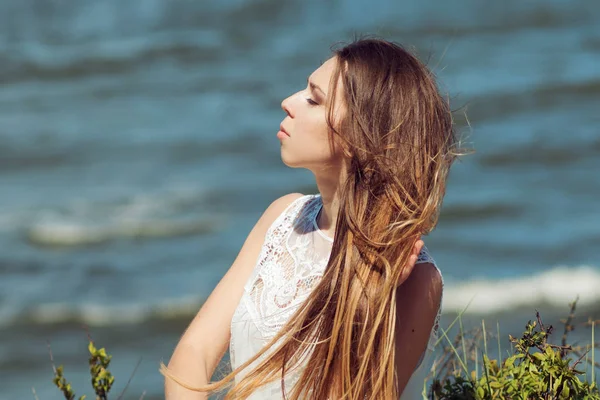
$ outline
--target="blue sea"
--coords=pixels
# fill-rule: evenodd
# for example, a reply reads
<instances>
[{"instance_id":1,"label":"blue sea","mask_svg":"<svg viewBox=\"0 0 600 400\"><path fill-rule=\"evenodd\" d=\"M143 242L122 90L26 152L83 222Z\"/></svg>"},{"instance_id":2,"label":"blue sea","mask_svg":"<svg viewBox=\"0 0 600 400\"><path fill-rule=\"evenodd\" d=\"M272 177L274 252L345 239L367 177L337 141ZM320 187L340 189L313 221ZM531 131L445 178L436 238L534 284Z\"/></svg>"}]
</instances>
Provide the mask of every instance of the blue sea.
<instances>
[{"instance_id":1,"label":"blue sea","mask_svg":"<svg viewBox=\"0 0 600 400\"><path fill-rule=\"evenodd\" d=\"M546 0L487 2L476 0L402 2L387 0L236 0L214 1L158 0L96 1L3 0L0 9L0 399L61 399L53 384L48 342L56 365L62 364L78 395L90 394L87 367L87 334L113 355L114 394L121 392L137 366L124 399L161 399L163 380L157 371L161 360L167 361L185 327L232 263L252 226L272 200L289 192L317 193L311 172L287 167L281 162L277 129L284 116L280 101L306 85L306 77L328 56L330 45L363 34L376 34L414 49L438 76L441 89L450 96L464 144L477 150L454 164L437 230L423 238L445 277L443 327L466 307L465 324L489 323L515 335L539 309L548 321L557 324L577 295L582 315L600 317L600 2L593 0ZM574 333L585 339L589 332L580 329Z\"/></svg>"}]
</instances>

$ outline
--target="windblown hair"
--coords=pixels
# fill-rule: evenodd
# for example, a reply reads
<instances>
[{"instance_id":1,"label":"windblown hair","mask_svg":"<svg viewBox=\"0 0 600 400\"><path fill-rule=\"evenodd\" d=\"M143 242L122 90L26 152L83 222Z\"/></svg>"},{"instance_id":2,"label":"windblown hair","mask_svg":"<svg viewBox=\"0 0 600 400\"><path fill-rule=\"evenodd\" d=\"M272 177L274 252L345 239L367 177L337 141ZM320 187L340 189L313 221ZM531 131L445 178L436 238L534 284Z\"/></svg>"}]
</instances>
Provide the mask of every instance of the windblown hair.
<instances>
[{"instance_id":1,"label":"windblown hair","mask_svg":"<svg viewBox=\"0 0 600 400\"><path fill-rule=\"evenodd\" d=\"M255 356L219 381L200 388L191 388L173 376L162 364L161 372L189 389L200 391L222 390L239 373L260 358L260 362L229 390L225 399L244 399L262 385L280 380L287 399L367 399L388 400L399 396L395 375L394 331L396 320L396 290L408 262L415 240L421 235L429 233L437 223L450 166L459 154L449 101L439 94L433 73L413 55L398 45L384 40L370 38L357 40L332 52L337 61L329 86L328 119L332 145L341 145L348 157L346 178L341 188L333 247L324 275L307 299L274 338ZM346 112L337 124L333 108L336 89L340 76ZM297 368L302 373L293 388L284 387L284 374Z\"/></svg>"}]
</instances>

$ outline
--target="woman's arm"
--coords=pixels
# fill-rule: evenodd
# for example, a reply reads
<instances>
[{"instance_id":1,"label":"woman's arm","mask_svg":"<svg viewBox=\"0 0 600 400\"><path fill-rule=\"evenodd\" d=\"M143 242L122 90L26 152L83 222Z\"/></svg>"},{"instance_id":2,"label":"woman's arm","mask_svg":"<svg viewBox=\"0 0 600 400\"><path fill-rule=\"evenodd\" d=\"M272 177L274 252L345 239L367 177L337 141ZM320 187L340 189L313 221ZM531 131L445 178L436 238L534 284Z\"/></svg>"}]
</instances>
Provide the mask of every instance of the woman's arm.
<instances>
[{"instance_id":1,"label":"woman's arm","mask_svg":"<svg viewBox=\"0 0 600 400\"><path fill-rule=\"evenodd\" d=\"M399 396L402 393L414 371L421 356L427 346L432 328L440 305L443 287L442 279L438 271L432 263L422 263L415 266L407 279L397 288L396 299L395 358L396 370Z\"/></svg>"},{"instance_id":2,"label":"woman's arm","mask_svg":"<svg viewBox=\"0 0 600 400\"><path fill-rule=\"evenodd\" d=\"M275 220L293 201L303 195L299 193L292 193L275 200L265 211L249 234L233 264L212 292L184 333L176 347L168 365L169 370L183 381L195 387L207 384L222 357L227 350L229 344L231 319L243 293L243 288L255 266L265 238L266 232ZM165 396L167 400L204 400L208 398L207 394L191 391L182 387L167 377L165 383Z\"/></svg>"}]
</instances>

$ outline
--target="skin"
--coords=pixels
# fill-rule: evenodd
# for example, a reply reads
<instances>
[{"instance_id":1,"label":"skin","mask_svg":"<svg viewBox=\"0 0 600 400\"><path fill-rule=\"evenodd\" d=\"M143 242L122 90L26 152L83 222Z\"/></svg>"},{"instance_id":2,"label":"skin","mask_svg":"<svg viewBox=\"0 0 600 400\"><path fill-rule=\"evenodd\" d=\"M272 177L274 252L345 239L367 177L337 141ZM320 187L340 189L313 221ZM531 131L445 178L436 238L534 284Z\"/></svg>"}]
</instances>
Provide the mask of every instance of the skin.
<instances>
[{"instance_id":1,"label":"skin","mask_svg":"<svg viewBox=\"0 0 600 400\"><path fill-rule=\"evenodd\" d=\"M208 383L229 345L231 320L243 293L244 287L257 262L267 230L290 203L304 195L300 193L292 193L274 200L265 211L248 235L234 262L202 306L180 339L168 363L169 370L190 386L197 387ZM330 149L326 121L325 97L335 60L330 58L309 77L309 81L322 88L323 94L310 85L284 100L281 105L287 115L281 125L290 136L281 139L281 154L284 164L294 168L306 168L313 172L323 200L323 208L317 221L320 229L331 237L335 231L332 221L336 220L338 209L337 193L344 174L346 159L340 149ZM423 244L422 240L417 240L410 258L406 276L401 281L397 294L398 304L415 304L410 307L398 307L396 343L398 385L401 391L410 376L424 348L431 329L441 294L441 284L436 284L435 268L413 268ZM190 391L167 378L165 382L165 399L170 400L204 400L208 398L205 393ZM337 119L344 111L344 104L334 104ZM309 103L308 99L317 103Z\"/></svg>"},{"instance_id":2,"label":"skin","mask_svg":"<svg viewBox=\"0 0 600 400\"><path fill-rule=\"evenodd\" d=\"M288 116L282 121L281 126L290 135L281 139L281 157L285 165L294 168L306 168L314 174L317 186L323 202L323 207L318 220L319 227L328 236L333 237L335 230L334 221L336 221L338 210L338 190L344 177L347 160L339 147L332 149L329 143L328 127L326 122L327 110L326 105L327 93L330 81L336 62L336 58L330 58L309 76L306 88L293 94L282 101L281 106ZM342 96L342 83L339 79L334 107L336 118L340 118L344 115L345 107L341 100Z\"/></svg>"},{"instance_id":3,"label":"skin","mask_svg":"<svg viewBox=\"0 0 600 400\"><path fill-rule=\"evenodd\" d=\"M344 180L348 158L339 146L332 148L329 143L329 128L326 121L327 115L326 100L337 58L331 57L309 76L306 88L284 99L281 106L287 115L280 125L290 136L281 138L281 157L285 165L294 168L306 168L314 174L318 189L323 201L323 207L317 219L317 224L321 230L330 237L334 237L336 220L339 209L339 189ZM430 263L419 264L419 268L414 268L418 255L423 247L423 241L419 238L415 243L406 273L400 280L396 295L397 308L396 317L395 342L397 384L400 394L408 382L428 341L441 300L442 290L442 280L436 268ZM334 124L343 117L346 109L343 99L343 83L339 77L334 106Z\"/></svg>"}]
</instances>

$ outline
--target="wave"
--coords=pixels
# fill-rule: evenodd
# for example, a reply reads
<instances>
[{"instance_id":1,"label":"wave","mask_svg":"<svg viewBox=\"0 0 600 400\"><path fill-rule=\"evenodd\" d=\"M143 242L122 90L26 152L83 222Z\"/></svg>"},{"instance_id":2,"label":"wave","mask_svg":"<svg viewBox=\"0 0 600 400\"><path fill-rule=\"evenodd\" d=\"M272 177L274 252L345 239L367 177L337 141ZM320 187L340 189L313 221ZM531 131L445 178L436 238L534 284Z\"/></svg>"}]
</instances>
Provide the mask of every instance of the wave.
<instances>
[{"instance_id":1,"label":"wave","mask_svg":"<svg viewBox=\"0 0 600 400\"><path fill-rule=\"evenodd\" d=\"M0 25L0 82L71 80L94 75L118 75L145 68L153 62L161 63L165 60L172 60L187 65L193 63L201 66L210 63L218 63L229 56L226 52L233 47L245 51L250 46L262 46L271 39L274 30L285 36L291 27L290 38L296 43L304 36L293 27L303 27L312 13L296 13L289 4L272 0L252 1L218 2L210 6L205 2L169 2L169 6L148 6L147 2L140 0L128 0L126 8L117 0L105 0L101 6L91 6L88 2L50 5L41 15L30 3L34 0L12 0L0 5L0 14L11 15L14 29L4 36L13 40L2 43L3 29ZM560 3L542 7L516 3L510 19L498 10L482 13L468 1L463 3L458 12L454 5L448 11L444 6L436 11L421 12L421 7L397 9L379 16L376 26L394 37L449 38L495 34L503 35L521 30L526 31L537 29L557 30L563 27L578 27L595 22L593 13L583 11L585 7L574 7ZM332 27L341 32L356 29L358 14L330 22ZM224 30L221 21L225 21L239 28ZM346 14L348 9L341 7L337 11ZM83 26L81 21L96 21Z\"/></svg>"},{"instance_id":2,"label":"wave","mask_svg":"<svg viewBox=\"0 0 600 400\"><path fill-rule=\"evenodd\" d=\"M41 246L81 246L99 244L122 238L148 238L171 237L211 233L216 231L224 222L222 217L208 211L204 194L191 189L175 189L162 193L150 193L142 195L133 195L126 198L104 201L74 201L59 209L44 209L35 213L33 217L28 216L22 223L21 229L27 241L31 244ZM18 221L12 220L11 226L15 229Z\"/></svg>"},{"instance_id":3,"label":"wave","mask_svg":"<svg viewBox=\"0 0 600 400\"><path fill-rule=\"evenodd\" d=\"M137 303L123 304L114 304L82 303L78 304L66 303L48 303L24 308L18 311L14 310L0 310L0 327L31 325L52 325L66 323L81 323L95 327L139 324L144 322L158 320L158 321L193 315L198 309L201 299L196 297L184 297L175 299L163 299L160 304Z\"/></svg>"},{"instance_id":4,"label":"wave","mask_svg":"<svg viewBox=\"0 0 600 400\"><path fill-rule=\"evenodd\" d=\"M166 59L170 59L187 63L193 62L203 64L221 61L224 53L220 49L223 39L214 31L197 29L192 31L166 33L152 33L124 38L113 39L109 38L90 43L65 43L61 45L49 45L43 42L28 42L23 45L18 53L0 51L0 60L3 64L0 68L0 83L12 83L30 80L53 81L70 80L98 75L121 75L146 67L150 63Z\"/></svg>"},{"instance_id":5,"label":"wave","mask_svg":"<svg viewBox=\"0 0 600 400\"><path fill-rule=\"evenodd\" d=\"M579 297L578 306L590 306L598 304L600 300L600 269L590 266L583 266L575 268L563 266L554 268L547 271L532 275L498 280L485 279L447 285L444 291L443 312L460 312L466 308L465 314L493 314L517 309L521 307L537 307L544 305L563 310L574 300Z\"/></svg>"},{"instance_id":6,"label":"wave","mask_svg":"<svg viewBox=\"0 0 600 400\"><path fill-rule=\"evenodd\" d=\"M65 221L43 222L31 227L27 233L27 239L32 244L43 246L77 246L99 244L121 238L148 238L171 237L209 233L215 231L217 225L214 221L200 219L189 221L160 220L130 221L114 221L102 225L75 221Z\"/></svg>"},{"instance_id":7,"label":"wave","mask_svg":"<svg viewBox=\"0 0 600 400\"><path fill-rule=\"evenodd\" d=\"M579 296L578 306L596 306L600 300L600 270L589 265L576 268L560 267L536 275L500 280L476 280L458 284L447 283L444 292L443 313L459 312L466 308L465 314L492 315L525 307L536 308L546 304L563 312L569 303ZM202 304L203 298L196 296L184 296L179 298L161 299L152 303L107 304L95 303L49 303L32 306L17 310L13 307L0 310L0 326L28 326L51 325L67 323L82 323L92 327L105 326L116 326L158 322L180 318L187 319L192 318Z\"/></svg>"},{"instance_id":8,"label":"wave","mask_svg":"<svg viewBox=\"0 0 600 400\"><path fill-rule=\"evenodd\" d=\"M582 74L566 77L560 80L546 81L541 84L532 83L525 89L521 83L507 88L504 81L493 84L485 88L476 88L464 98L468 100L460 106L463 107L468 106L468 114L471 116L475 115L479 124L490 121L496 121L506 116L523 114L530 117L533 111L546 111L552 113L555 109L569 107L581 100L587 102L597 99L600 92L600 80L594 72L593 74ZM582 63L586 61L582 57Z\"/></svg>"}]
</instances>

